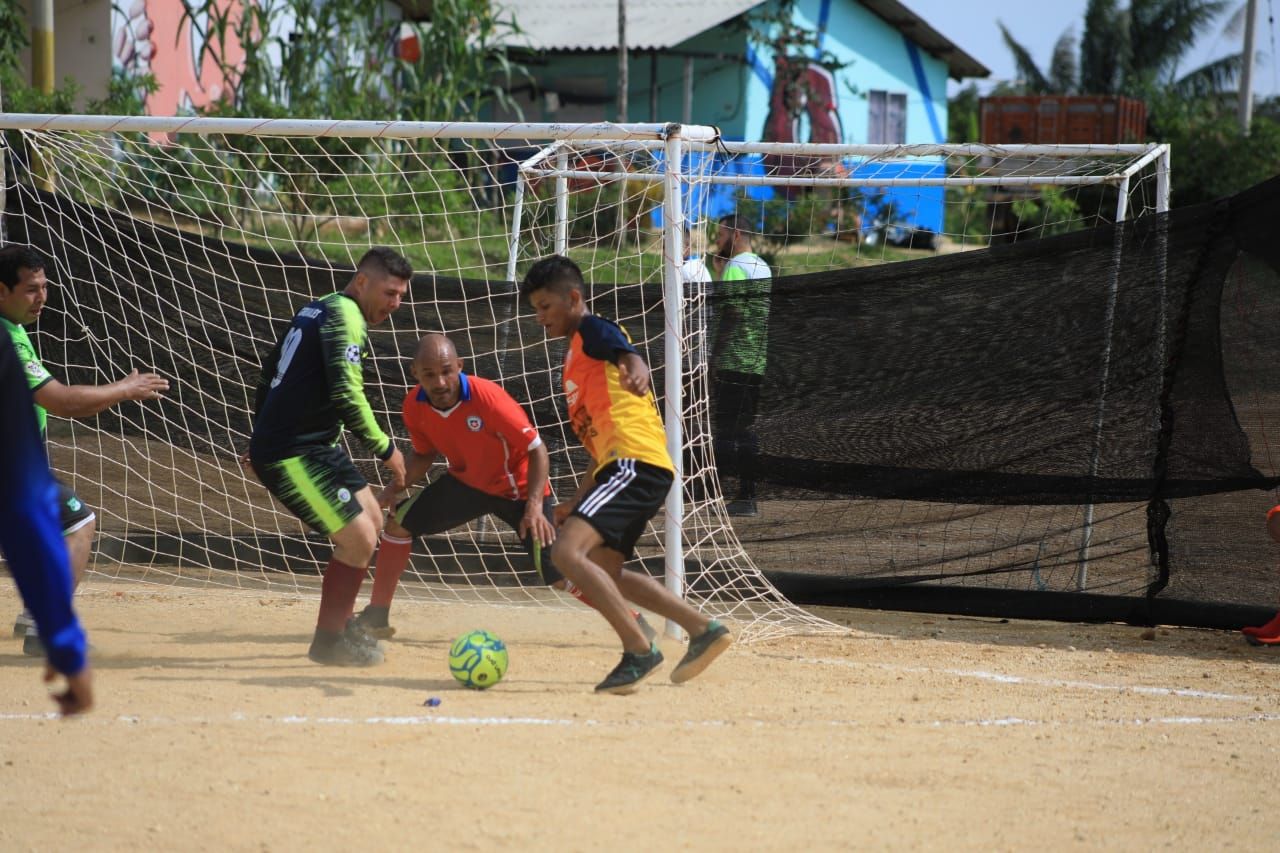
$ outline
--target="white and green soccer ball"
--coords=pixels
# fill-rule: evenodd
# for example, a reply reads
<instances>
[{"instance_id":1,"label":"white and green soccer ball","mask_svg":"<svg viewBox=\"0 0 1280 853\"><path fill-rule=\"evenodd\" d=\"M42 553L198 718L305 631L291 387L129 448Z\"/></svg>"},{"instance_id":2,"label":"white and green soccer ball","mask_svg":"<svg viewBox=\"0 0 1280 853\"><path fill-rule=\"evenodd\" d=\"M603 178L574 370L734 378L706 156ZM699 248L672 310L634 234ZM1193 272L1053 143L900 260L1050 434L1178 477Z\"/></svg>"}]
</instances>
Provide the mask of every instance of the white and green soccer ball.
<instances>
[{"instance_id":1,"label":"white and green soccer ball","mask_svg":"<svg viewBox=\"0 0 1280 853\"><path fill-rule=\"evenodd\" d=\"M476 689L486 689L498 683L508 669L508 654L505 644L490 632L477 629L463 634L454 641L449 650L449 667L454 677L465 687Z\"/></svg>"}]
</instances>

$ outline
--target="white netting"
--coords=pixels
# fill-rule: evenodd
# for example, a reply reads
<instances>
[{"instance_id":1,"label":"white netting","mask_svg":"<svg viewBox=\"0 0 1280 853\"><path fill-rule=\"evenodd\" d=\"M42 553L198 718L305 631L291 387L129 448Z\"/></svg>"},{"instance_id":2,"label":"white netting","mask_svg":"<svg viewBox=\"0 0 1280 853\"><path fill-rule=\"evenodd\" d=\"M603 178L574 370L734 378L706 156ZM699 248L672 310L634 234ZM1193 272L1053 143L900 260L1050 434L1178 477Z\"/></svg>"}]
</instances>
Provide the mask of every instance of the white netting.
<instances>
[{"instance_id":1,"label":"white netting","mask_svg":"<svg viewBox=\"0 0 1280 853\"><path fill-rule=\"evenodd\" d=\"M332 125L323 136L298 135L301 123L223 125L190 123L180 134L159 122L135 132L94 118L91 130L50 129L54 120L3 117L9 156L7 239L33 243L50 259L51 305L35 339L49 367L66 381L102 383L137 367L164 373L175 385L160 404L125 404L93 421L51 421L50 446L55 466L100 517L96 571L158 583L298 591L310 588L325 545L279 507L236 462L248 439L251 400L263 355L305 300L344 287L355 260L371 245L389 244L409 257L418 273L406 307L371 335L377 372L368 385L375 410L402 440L398 409L409 380L406 359L423 332L444 330L455 339L470 371L499 381L529 409L552 452L554 489L571 495L586 458L567 427L557 393L564 342L548 341L517 299L513 282L534 259L564 248L585 270L594 310L623 322L648 355L661 397L664 340L662 203L665 196L662 127L411 126L391 139L386 125ZM1155 207L1154 155L1135 149L1011 154L993 149L766 148L692 143L682 162L684 205L696 254L708 247L707 223L732 208L755 218L776 274L827 270L921 255L999 240L1007 233L1052 232L1115 216L1119 177L1131 166L1137 176L1126 185L1130 216ZM685 564L688 595L742 622L746 638L830 627L787 602L763 576L738 542L713 463L706 363L706 290L690 288L684 314ZM511 603L559 601L539 587L516 536L494 519L418 544L401 598L472 600L478 591ZM662 517L639 549L652 569L662 570ZM791 570L795 552L770 550L783 533L764 541L760 554ZM884 508L850 515L863 530L884 523ZM353 444L353 455L373 482L378 468ZM878 502L840 502L840 514ZM870 544L856 559L885 559Z\"/></svg>"}]
</instances>

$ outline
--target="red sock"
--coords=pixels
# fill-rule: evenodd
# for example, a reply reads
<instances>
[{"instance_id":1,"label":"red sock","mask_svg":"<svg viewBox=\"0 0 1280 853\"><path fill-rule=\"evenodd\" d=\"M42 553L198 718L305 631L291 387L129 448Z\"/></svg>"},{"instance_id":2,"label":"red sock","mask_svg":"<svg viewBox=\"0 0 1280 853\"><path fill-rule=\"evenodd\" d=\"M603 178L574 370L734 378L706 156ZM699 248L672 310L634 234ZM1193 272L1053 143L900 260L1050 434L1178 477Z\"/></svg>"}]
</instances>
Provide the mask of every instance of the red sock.
<instances>
[{"instance_id":1,"label":"red sock","mask_svg":"<svg viewBox=\"0 0 1280 853\"><path fill-rule=\"evenodd\" d=\"M365 568L359 568L345 564L335 558L331 558L324 573L321 596L320 609L317 625L318 629L333 632L341 632L352 611L366 572Z\"/></svg>"},{"instance_id":2,"label":"red sock","mask_svg":"<svg viewBox=\"0 0 1280 853\"><path fill-rule=\"evenodd\" d=\"M1244 627L1241 632L1247 636L1275 638L1280 636L1280 611L1271 620L1262 626L1254 627Z\"/></svg>"},{"instance_id":3,"label":"red sock","mask_svg":"<svg viewBox=\"0 0 1280 853\"><path fill-rule=\"evenodd\" d=\"M598 609L588 596L587 596L571 582L565 579L565 590L585 605L594 609ZM640 615L637 611L631 610L632 617L638 619Z\"/></svg>"},{"instance_id":4,"label":"red sock","mask_svg":"<svg viewBox=\"0 0 1280 853\"><path fill-rule=\"evenodd\" d=\"M412 546L412 538L398 538L383 532L376 558L374 580L370 604L380 607L389 607L392 602L399 580L408 565Z\"/></svg>"}]
</instances>

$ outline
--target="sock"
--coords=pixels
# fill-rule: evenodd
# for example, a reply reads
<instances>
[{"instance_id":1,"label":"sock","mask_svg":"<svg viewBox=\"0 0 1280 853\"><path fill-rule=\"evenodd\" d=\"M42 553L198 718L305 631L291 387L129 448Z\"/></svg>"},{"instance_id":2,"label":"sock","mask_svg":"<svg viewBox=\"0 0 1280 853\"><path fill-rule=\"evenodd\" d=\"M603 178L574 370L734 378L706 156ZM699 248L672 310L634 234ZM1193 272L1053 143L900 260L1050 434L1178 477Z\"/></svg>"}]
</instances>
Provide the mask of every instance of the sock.
<instances>
[{"instance_id":1,"label":"sock","mask_svg":"<svg viewBox=\"0 0 1280 853\"><path fill-rule=\"evenodd\" d=\"M587 596L569 580L565 578L565 591L587 606L598 610L588 596ZM640 616L639 612L635 610L631 610L632 617L638 620Z\"/></svg>"},{"instance_id":2,"label":"sock","mask_svg":"<svg viewBox=\"0 0 1280 853\"><path fill-rule=\"evenodd\" d=\"M341 633L352 611L367 570L345 564L335 558L331 558L324 573L317 629L333 633Z\"/></svg>"},{"instance_id":3,"label":"sock","mask_svg":"<svg viewBox=\"0 0 1280 853\"><path fill-rule=\"evenodd\" d=\"M1247 636L1262 637L1280 637L1280 611L1271 620L1262 626L1254 627L1244 627L1241 632Z\"/></svg>"},{"instance_id":4,"label":"sock","mask_svg":"<svg viewBox=\"0 0 1280 853\"><path fill-rule=\"evenodd\" d=\"M376 558L374 580L370 603L375 606L389 608L395 593L400 578L408 566L412 545L412 538L397 538L383 532Z\"/></svg>"}]
</instances>

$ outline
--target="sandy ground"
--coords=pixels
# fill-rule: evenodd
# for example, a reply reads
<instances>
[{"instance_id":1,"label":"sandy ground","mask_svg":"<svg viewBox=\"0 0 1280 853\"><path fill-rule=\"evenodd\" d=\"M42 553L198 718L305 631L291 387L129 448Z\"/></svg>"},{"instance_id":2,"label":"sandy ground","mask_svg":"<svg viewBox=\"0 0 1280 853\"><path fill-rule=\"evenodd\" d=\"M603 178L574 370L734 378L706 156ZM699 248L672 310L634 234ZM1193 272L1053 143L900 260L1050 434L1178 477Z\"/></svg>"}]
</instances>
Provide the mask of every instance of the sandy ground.
<instances>
[{"instance_id":1,"label":"sandy ground","mask_svg":"<svg viewBox=\"0 0 1280 853\"><path fill-rule=\"evenodd\" d=\"M0 654L0 850L213 850L389 849L586 851L602 849L777 850L1275 849L1280 840L1280 657L1220 632L1163 628L1144 640L1140 628L966 619L860 611L823 613L855 626L846 636L790 636L733 648L701 677L679 688L665 679L682 648L667 640L667 668L631 697L595 696L590 688L615 663L617 650L602 620L583 610L405 603L394 615L400 630L383 667L340 671L312 665L303 657L315 616L314 600L94 581L78 602L94 642L99 707L84 720L51 720L37 665L7 640ZM499 633L511 648L511 671L499 686L483 693L455 687L444 660L448 639L476 625ZM4 584L0 613L14 612L17 600Z\"/></svg>"}]
</instances>

